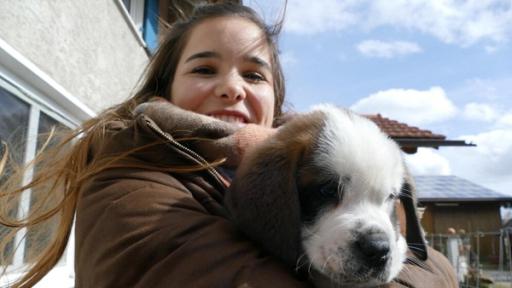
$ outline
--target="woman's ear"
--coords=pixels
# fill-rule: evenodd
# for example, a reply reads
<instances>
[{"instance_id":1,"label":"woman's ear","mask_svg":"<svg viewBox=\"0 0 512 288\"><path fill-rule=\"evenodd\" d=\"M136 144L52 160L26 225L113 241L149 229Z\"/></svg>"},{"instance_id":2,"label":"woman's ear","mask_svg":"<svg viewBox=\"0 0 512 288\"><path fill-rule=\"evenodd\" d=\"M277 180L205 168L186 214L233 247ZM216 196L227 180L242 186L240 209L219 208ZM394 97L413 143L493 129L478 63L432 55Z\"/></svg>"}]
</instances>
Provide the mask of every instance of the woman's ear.
<instances>
[{"instance_id":1,"label":"woman's ear","mask_svg":"<svg viewBox=\"0 0 512 288\"><path fill-rule=\"evenodd\" d=\"M401 190L400 196L400 200L404 208L406 221L406 239L409 248L414 255L419 259L424 261L428 258L426 245L421 226L416 212L415 189L412 177L407 176Z\"/></svg>"},{"instance_id":2,"label":"woman's ear","mask_svg":"<svg viewBox=\"0 0 512 288\"><path fill-rule=\"evenodd\" d=\"M245 156L234 180L226 195L225 201L233 221L237 224L238 228L250 238L256 241L266 250L284 260L289 266L294 267L301 252L300 217L300 206L296 182L297 163L301 153L299 148L290 147L274 137L260 146L253 149Z\"/></svg>"}]
</instances>

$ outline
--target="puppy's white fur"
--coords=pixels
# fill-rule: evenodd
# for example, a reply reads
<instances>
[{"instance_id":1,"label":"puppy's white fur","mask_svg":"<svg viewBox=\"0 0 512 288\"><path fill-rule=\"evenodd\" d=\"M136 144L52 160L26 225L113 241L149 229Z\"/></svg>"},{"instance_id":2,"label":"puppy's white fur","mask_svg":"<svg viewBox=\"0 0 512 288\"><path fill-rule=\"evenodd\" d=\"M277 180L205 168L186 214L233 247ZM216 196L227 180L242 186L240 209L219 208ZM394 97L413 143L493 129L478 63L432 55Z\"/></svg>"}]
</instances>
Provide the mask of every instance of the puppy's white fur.
<instances>
[{"instance_id":1,"label":"puppy's white fur","mask_svg":"<svg viewBox=\"0 0 512 288\"><path fill-rule=\"evenodd\" d=\"M398 196L404 180L405 169L400 150L396 143L390 139L370 120L347 111L327 105L314 107L325 114L325 125L317 143L319 147L312 158L321 166L345 179L350 179L342 184L342 201L335 207L325 209L311 225L307 225L302 229L304 250L314 268L327 275L340 284L348 283L352 286L370 286L388 282L398 275L404 262L407 245L405 240L396 229L396 225L390 218L393 212L394 196ZM382 271L367 271L358 276L364 264L352 247L357 235L381 232L389 242L389 259Z\"/></svg>"},{"instance_id":2,"label":"puppy's white fur","mask_svg":"<svg viewBox=\"0 0 512 288\"><path fill-rule=\"evenodd\" d=\"M303 273L303 267L312 267L311 273L314 283L320 287L344 287L375 286L391 281L401 270L406 256L407 244L399 229L394 208L399 195L406 212L407 222L407 237L409 244L417 242L420 259L426 259L419 230L419 225L414 213L414 200L410 181L399 146L386 135L371 121L346 110L328 105L316 106L313 112L296 117L278 130L276 134L246 155L226 196L225 202L238 228L269 252L278 257L287 265Z\"/></svg>"}]
</instances>

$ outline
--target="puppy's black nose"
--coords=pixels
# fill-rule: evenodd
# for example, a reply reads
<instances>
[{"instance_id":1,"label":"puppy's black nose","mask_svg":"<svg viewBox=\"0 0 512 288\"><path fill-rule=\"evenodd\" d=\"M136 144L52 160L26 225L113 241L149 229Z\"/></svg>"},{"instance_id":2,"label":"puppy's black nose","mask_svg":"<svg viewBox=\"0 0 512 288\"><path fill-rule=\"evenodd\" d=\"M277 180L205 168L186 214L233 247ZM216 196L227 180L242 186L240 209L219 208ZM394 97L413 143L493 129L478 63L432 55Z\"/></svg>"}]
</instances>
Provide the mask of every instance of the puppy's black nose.
<instances>
[{"instance_id":1,"label":"puppy's black nose","mask_svg":"<svg viewBox=\"0 0 512 288\"><path fill-rule=\"evenodd\" d=\"M380 266L386 263L389 257L389 253L390 249L389 241L384 233L371 233L367 234L364 234L359 237L358 238L355 243L355 248L356 248L366 264L370 266Z\"/></svg>"}]
</instances>

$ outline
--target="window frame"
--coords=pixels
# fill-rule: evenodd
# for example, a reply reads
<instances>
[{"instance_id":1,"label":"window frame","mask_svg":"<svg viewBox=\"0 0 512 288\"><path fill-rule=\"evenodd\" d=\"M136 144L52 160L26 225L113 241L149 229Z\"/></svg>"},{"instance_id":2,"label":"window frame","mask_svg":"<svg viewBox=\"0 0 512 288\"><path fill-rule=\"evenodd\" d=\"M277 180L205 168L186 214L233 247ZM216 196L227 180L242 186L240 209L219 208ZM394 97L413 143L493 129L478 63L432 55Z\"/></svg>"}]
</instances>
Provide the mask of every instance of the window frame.
<instances>
[{"instance_id":1,"label":"window frame","mask_svg":"<svg viewBox=\"0 0 512 288\"><path fill-rule=\"evenodd\" d=\"M123 17L128 24L130 29L146 52L148 56L153 55L157 48L159 43L159 30L160 28L159 19L161 11L161 0L114 0L123 15Z\"/></svg>"},{"instance_id":2,"label":"window frame","mask_svg":"<svg viewBox=\"0 0 512 288\"><path fill-rule=\"evenodd\" d=\"M132 33L136 38L139 43L144 49L149 57L151 54L147 44L143 37L144 11L145 0L128 0L130 4L129 9L124 4L123 0L113 0L116 4L122 15L124 19L127 23Z\"/></svg>"},{"instance_id":3,"label":"window frame","mask_svg":"<svg viewBox=\"0 0 512 288\"><path fill-rule=\"evenodd\" d=\"M80 123L96 115L94 112L26 58L0 38L0 86L16 97L30 105L27 138L25 149L24 163L27 163L33 159L36 153L37 137L41 112L67 127L72 129L78 127ZM59 283L57 287L74 287L74 224L73 226L67 247L62 258L64 261L56 265L35 287L56 287L54 283ZM22 229L15 237L15 246L22 242L14 254L13 263L7 266L6 273L0 280L1 287L21 276L24 270L25 239L22 238L27 229ZM23 210L30 207L31 191L27 190L22 194L20 204L18 208L18 217L25 215ZM33 168L23 177L23 183L30 181L33 175Z\"/></svg>"}]
</instances>

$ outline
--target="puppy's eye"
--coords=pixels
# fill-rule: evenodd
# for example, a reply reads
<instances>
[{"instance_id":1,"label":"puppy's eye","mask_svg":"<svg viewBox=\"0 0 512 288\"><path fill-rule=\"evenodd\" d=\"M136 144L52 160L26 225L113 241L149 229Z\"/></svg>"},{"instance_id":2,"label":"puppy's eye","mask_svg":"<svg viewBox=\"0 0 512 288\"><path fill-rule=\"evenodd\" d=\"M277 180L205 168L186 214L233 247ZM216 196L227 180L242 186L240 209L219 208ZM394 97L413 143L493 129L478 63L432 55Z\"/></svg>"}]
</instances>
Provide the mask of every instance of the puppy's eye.
<instances>
[{"instance_id":1,"label":"puppy's eye","mask_svg":"<svg viewBox=\"0 0 512 288\"><path fill-rule=\"evenodd\" d=\"M389 195L387 199L387 201L392 201L398 199L398 195L394 193L393 193L389 194Z\"/></svg>"},{"instance_id":2,"label":"puppy's eye","mask_svg":"<svg viewBox=\"0 0 512 288\"><path fill-rule=\"evenodd\" d=\"M341 198L342 194L343 191L340 191L340 187L339 187L338 183L330 182L321 186L319 190L320 194L321 195L326 198L332 198L336 199Z\"/></svg>"}]
</instances>

